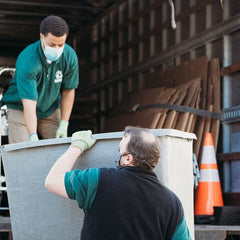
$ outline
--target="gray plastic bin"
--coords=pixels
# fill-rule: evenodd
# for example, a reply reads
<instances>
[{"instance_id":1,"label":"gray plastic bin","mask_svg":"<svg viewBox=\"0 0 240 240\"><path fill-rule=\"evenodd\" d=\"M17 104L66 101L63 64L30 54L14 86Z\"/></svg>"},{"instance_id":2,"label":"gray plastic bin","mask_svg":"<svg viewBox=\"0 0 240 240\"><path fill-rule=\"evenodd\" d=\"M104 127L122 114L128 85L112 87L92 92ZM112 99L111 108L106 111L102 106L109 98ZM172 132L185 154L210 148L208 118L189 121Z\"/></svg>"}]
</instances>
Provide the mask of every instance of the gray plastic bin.
<instances>
[{"instance_id":1,"label":"gray plastic bin","mask_svg":"<svg viewBox=\"0 0 240 240\"><path fill-rule=\"evenodd\" d=\"M1 147L2 156L6 179L9 205L10 209L11 222L14 240L28 240L32 239L37 240L75 240L80 239L80 234L82 222L84 216L83 211L79 209L76 202L72 200L62 198L47 191L44 186L45 179L51 167L60 155L67 149L70 144L70 138L54 139L5 145ZM197 137L193 134L180 131L169 129L152 130L160 138L161 148L161 159L155 170L161 182L175 192L182 202L192 239L194 239L193 197L192 149L192 141ZM95 134L92 136L98 140L94 147L84 153L77 161L75 168L104 167L116 167L116 161L119 156L119 142L123 135L122 131L113 133Z\"/></svg>"}]
</instances>

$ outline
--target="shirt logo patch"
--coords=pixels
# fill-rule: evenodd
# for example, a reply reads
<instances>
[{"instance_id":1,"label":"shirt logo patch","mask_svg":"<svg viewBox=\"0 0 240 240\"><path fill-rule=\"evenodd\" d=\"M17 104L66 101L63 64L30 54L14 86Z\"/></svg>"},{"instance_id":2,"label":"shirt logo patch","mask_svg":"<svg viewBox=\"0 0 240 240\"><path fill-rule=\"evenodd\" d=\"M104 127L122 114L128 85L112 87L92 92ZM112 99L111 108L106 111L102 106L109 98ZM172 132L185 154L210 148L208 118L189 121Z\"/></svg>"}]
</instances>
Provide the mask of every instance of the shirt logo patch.
<instances>
[{"instance_id":1,"label":"shirt logo patch","mask_svg":"<svg viewBox=\"0 0 240 240\"><path fill-rule=\"evenodd\" d=\"M54 82L57 83L62 82L63 75L61 70L58 70L55 75L55 79Z\"/></svg>"}]
</instances>

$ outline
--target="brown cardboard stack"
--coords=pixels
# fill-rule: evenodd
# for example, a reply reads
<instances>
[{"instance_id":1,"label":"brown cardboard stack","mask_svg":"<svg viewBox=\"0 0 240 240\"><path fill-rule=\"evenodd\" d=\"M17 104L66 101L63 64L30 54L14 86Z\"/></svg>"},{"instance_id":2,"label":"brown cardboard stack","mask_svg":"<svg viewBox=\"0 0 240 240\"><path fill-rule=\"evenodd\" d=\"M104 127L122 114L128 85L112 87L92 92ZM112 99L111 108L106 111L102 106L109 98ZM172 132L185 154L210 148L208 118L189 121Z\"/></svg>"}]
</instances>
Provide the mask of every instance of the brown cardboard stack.
<instances>
[{"instance_id":1,"label":"brown cardboard stack","mask_svg":"<svg viewBox=\"0 0 240 240\"><path fill-rule=\"evenodd\" d=\"M206 110L210 112L220 112L220 72L218 59L214 59L208 62L207 57L206 56L186 62L185 62L175 68L160 72L156 72L145 77L145 87L143 90L130 94L127 99L117 104L107 119L106 124L105 131L122 131L127 125L144 127L145 128L170 128L195 133L198 139L194 143L194 152L199 160L201 155L203 138L206 132L212 132L216 151L217 146L219 131L220 120L215 118L202 116L186 110L185 112L174 107L178 106L183 106L196 109ZM173 107L168 109L167 106L173 106Z\"/></svg>"}]
</instances>

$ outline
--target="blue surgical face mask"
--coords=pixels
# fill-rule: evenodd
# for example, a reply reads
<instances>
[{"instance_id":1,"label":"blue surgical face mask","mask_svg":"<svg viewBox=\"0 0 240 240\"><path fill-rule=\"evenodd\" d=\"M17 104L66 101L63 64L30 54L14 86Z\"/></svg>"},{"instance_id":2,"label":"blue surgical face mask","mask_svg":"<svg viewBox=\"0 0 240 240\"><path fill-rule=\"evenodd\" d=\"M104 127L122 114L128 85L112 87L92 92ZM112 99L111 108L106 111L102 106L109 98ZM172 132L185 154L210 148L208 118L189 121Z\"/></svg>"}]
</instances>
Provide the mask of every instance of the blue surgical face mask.
<instances>
[{"instance_id":1,"label":"blue surgical face mask","mask_svg":"<svg viewBox=\"0 0 240 240\"><path fill-rule=\"evenodd\" d=\"M56 61L62 54L64 49L64 46L60 48L56 48L47 46L44 42L45 41L43 41L45 49L44 50L44 54L48 60L52 61Z\"/></svg>"}]
</instances>

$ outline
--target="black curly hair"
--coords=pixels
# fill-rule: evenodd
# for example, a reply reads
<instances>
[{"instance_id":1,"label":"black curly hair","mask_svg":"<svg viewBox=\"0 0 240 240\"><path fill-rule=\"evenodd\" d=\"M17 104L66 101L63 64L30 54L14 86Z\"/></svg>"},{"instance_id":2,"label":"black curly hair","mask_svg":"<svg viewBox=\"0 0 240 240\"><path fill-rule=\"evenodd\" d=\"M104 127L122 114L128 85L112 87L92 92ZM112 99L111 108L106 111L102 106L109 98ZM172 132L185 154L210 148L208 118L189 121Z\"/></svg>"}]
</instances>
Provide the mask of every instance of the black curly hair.
<instances>
[{"instance_id":1,"label":"black curly hair","mask_svg":"<svg viewBox=\"0 0 240 240\"><path fill-rule=\"evenodd\" d=\"M49 33L57 37L60 37L66 34L68 37L69 29L69 28L66 22L63 18L53 15L51 15L42 20L41 24L40 25L40 33L41 33L45 36Z\"/></svg>"}]
</instances>

